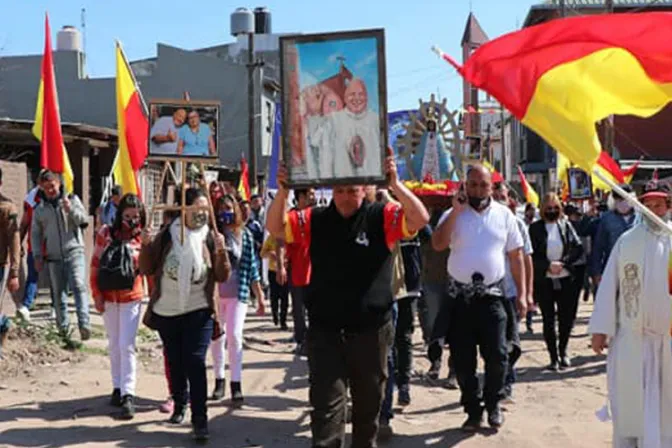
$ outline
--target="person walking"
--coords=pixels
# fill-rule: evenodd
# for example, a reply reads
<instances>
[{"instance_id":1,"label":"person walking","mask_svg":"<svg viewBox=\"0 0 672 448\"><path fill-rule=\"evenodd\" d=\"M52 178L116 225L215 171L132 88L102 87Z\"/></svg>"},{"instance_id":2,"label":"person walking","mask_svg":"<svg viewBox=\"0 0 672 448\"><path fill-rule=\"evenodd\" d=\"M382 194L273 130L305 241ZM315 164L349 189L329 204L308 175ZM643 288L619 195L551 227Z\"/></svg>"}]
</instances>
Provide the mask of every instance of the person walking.
<instances>
[{"instance_id":1,"label":"person walking","mask_svg":"<svg viewBox=\"0 0 672 448\"><path fill-rule=\"evenodd\" d=\"M533 250L534 282L535 301L539 304L542 313L544 338L550 358L549 370L554 371L571 367L571 361L567 353L567 347L578 309L578 295L575 290L574 275L574 264L581 257L583 250L580 240L573 226L564 215L559 197L554 193L547 193L541 204L542 219L532 224L529 229L530 238ZM556 334L556 315L559 330Z\"/></svg>"},{"instance_id":2,"label":"person walking","mask_svg":"<svg viewBox=\"0 0 672 448\"><path fill-rule=\"evenodd\" d=\"M231 274L228 280L219 284L219 313L221 322L226 325L225 333L227 337L214 341L211 345L215 375L215 386L212 396L213 401L224 398L225 382L225 356L228 349L231 380L230 386L232 402L237 405L243 403L242 385L243 330L251 291L254 291L263 312L264 293L261 285L257 258L254 246L254 237L245 225L240 207L233 196L227 195L220 199L219 212L219 232L224 235L231 268Z\"/></svg>"},{"instance_id":3,"label":"person walking","mask_svg":"<svg viewBox=\"0 0 672 448\"><path fill-rule=\"evenodd\" d=\"M466 183L466 196L462 190L454 197L451 209L444 214L432 237L432 243L435 250L440 251L450 247L447 270L449 276L448 295L451 312L449 335L451 354L454 358L456 373L462 397L461 402L468 417L462 426L465 431L476 431L481 427L483 416L482 400L488 413L488 424L493 428L500 428L505 421L499 403L504 397L504 385L508 359L506 332L507 315L503 300L506 265L505 258L509 259L510 267L517 290L516 305L520 314L524 316L527 306L527 301L522 252L523 241L514 216L507 207L492 200L492 180L490 171L481 165L469 166ZM485 385L481 399L479 382L476 373L478 347L485 363Z\"/></svg>"},{"instance_id":4,"label":"person walking","mask_svg":"<svg viewBox=\"0 0 672 448\"><path fill-rule=\"evenodd\" d=\"M287 324L287 315L289 307L289 290L287 282L285 266L279 266L278 259L278 246L276 240L272 235L268 235L262 247L261 253L261 257L269 260L268 278L270 286L270 298L273 321L275 326L280 326L281 330L285 331L288 329ZM281 264L286 264L284 259Z\"/></svg>"},{"instance_id":5,"label":"person walking","mask_svg":"<svg viewBox=\"0 0 672 448\"><path fill-rule=\"evenodd\" d=\"M112 226L103 225L96 236L95 245L90 268L90 285L96 310L102 314L107 335L113 390L110 404L121 408L121 419L132 419L135 413L136 367L136 337L139 324L141 303L144 293L142 277L138 275L141 244L141 233L146 224L146 216L143 204L136 195L126 194L119 202L116 216Z\"/></svg>"},{"instance_id":6,"label":"person walking","mask_svg":"<svg viewBox=\"0 0 672 448\"><path fill-rule=\"evenodd\" d=\"M46 267L49 275L52 300L55 308L57 325L63 337L67 337L69 333L69 322L66 291L69 285L73 287L79 329L82 342L90 338L89 294L86 273L86 258L82 230L88 226L88 214L77 195L64 193L60 179L56 174L48 170L42 170L38 180L41 186L41 199L34 211L31 227L31 246L34 256L36 270L40 272Z\"/></svg>"},{"instance_id":7,"label":"person walking","mask_svg":"<svg viewBox=\"0 0 672 448\"><path fill-rule=\"evenodd\" d=\"M207 415L207 383L205 358L211 339L220 337L215 298L215 282L226 282L230 275L231 267L226 249L224 237L208 224L208 199L205 191L199 188L189 188L185 193L185 206L192 207L186 213L184 224L179 217L153 237L147 227L143 232L139 262L141 275L154 276L154 285L150 302L142 320L150 328L158 330L167 356L174 409L169 421L173 424L181 424L185 418L188 399L191 404L191 421L195 439L202 442L209 438Z\"/></svg>"},{"instance_id":8,"label":"person walking","mask_svg":"<svg viewBox=\"0 0 672 448\"><path fill-rule=\"evenodd\" d=\"M21 264L21 256L20 237L18 217L18 212L15 204L8 198L0 193L0 261L0 282L6 282L6 285L0 285L0 291L3 291L5 286L10 293L15 293L19 288L19 272ZM2 186L2 171L0 168L0 186ZM2 333L6 336L6 331Z\"/></svg>"},{"instance_id":9,"label":"person walking","mask_svg":"<svg viewBox=\"0 0 672 448\"><path fill-rule=\"evenodd\" d=\"M307 246L312 269L305 302L310 322L307 339L310 389L312 446L318 448L340 448L344 442L348 387L352 395L352 448L370 448L376 446L379 415L387 376L387 356L393 340L394 327L391 322L393 260L391 251L399 240L412 235L427 224L429 217L423 205L398 179L394 158L388 148L385 171L389 179L389 187L400 203L374 204L364 200L364 185L338 186L333 189L333 199L329 207L310 207L297 212L299 220L287 220L285 214L289 192L286 185L288 172L284 166L279 167L277 177L280 187L267 213L267 229L277 238Z\"/></svg>"}]
</instances>

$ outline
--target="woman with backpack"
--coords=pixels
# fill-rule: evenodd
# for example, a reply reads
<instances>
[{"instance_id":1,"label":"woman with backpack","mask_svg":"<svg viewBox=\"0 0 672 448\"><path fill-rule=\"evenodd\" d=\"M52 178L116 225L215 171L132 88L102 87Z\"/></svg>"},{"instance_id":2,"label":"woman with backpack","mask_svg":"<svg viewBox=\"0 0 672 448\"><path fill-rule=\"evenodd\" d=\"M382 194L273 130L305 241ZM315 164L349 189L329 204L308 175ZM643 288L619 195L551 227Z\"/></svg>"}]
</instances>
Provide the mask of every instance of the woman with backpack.
<instances>
[{"instance_id":1,"label":"woman with backpack","mask_svg":"<svg viewBox=\"0 0 672 448\"><path fill-rule=\"evenodd\" d=\"M228 281L219 284L219 306L222 322L226 324L226 344L223 338L213 342L212 347L215 375L215 387L212 397L213 401L223 399L225 387L225 345L228 350L231 379L230 387L232 404L237 405L242 404L243 398L241 385L243 345L243 329L247 312L251 288L263 309L264 295L261 285L257 258L254 247L254 239L251 232L245 225L239 204L232 195L224 195L218 202L218 228L225 236L228 255L231 265L231 275Z\"/></svg>"},{"instance_id":2,"label":"woman with backpack","mask_svg":"<svg viewBox=\"0 0 672 448\"><path fill-rule=\"evenodd\" d=\"M174 410L168 422L179 425L184 421L188 400L191 406L191 423L196 441L205 442L209 437L207 415L207 397L206 356L211 340L221 337L216 311L215 290L216 282L226 282L230 276L231 268L225 245L224 237L208 224L210 203L206 192L199 188L189 188L185 193L186 210L184 224L179 217L163 229L153 239L148 229L143 232L140 256L140 273L154 277L154 288L143 321L148 327L159 331L167 355L174 405Z\"/></svg>"},{"instance_id":3,"label":"woman with backpack","mask_svg":"<svg viewBox=\"0 0 672 448\"><path fill-rule=\"evenodd\" d=\"M146 220L145 210L141 201L136 195L127 194L120 200L116 216L111 225L103 225L96 235L94 252L91 260L90 283L96 310L102 314L108 339L108 350L110 358L113 389L111 404L121 408L121 419L132 419L135 413L134 401L136 380L136 364L135 343L140 317L141 300L144 294L142 278L138 273L138 264L141 245L141 232Z\"/></svg>"}]
</instances>

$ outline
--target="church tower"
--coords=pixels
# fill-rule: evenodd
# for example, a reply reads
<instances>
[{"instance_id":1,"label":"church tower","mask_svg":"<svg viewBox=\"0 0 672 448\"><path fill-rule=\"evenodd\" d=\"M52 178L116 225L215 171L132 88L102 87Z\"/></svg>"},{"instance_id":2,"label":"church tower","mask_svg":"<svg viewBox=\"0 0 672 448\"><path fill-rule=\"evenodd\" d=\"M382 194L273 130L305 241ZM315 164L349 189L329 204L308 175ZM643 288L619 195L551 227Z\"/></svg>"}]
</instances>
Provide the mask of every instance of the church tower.
<instances>
[{"instance_id":1,"label":"church tower","mask_svg":"<svg viewBox=\"0 0 672 448\"><path fill-rule=\"evenodd\" d=\"M481 142L481 135L480 116L477 112L479 108L479 94L478 89L474 88L465 80L463 82L463 108L465 109L463 121L464 139L467 156L480 156ZM489 40L475 16L470 11L461 43L462 49L462 64L466 61L474 51Z\"/></svg>"}]
</instances>

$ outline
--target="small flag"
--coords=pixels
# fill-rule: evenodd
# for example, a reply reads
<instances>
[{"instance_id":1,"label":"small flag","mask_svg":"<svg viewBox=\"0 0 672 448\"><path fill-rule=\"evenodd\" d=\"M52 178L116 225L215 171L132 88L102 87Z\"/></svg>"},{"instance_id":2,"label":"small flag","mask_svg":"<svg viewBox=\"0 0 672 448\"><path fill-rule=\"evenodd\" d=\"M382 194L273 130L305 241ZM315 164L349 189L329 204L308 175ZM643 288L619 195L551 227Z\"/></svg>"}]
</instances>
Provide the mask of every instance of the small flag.
<instances>
[{"instance_id":1,"label":"small flag","mask_svg":"<svg viewBox=\"0 0 672 448\"><path fill-rule=\"evenodd\" d=\"M518 172L520 179L523 194L527 203L530 203L534 205L538 208L539 206L539 197L536 192L528 182L520 166L518 166Z\"/></svg>"},{"instance_id":2,"label":"small flag","mask_svg":"<svg viewBox=\"0 0 672 448\"><path fill-rule=\"evenodd\" d=\"M32 132L40 143L40 166L51 171L62 175L65 192L70 195L74 190L74 177L66 148L63 140L57 90L54 70L52 49L48 16L45 16L45 43L41 69L41 76L34 122Z\"/></svg>"},{"instance_id":3,"label":"small flag","mask_svg":"<svg viewBox=\"0 0 672 448\"><path fill-rule=\"evenodd\" d=\"M251 197L249 182L249 172L248 165L245 158L242 156L240 164L241 168L241 173L238 187L238 191L242 199L246 201L249 201Z\"/></svg>"},{"instance_id":4,"label":"small flag","mask_svg":"<svg viewBox=\"0 0 672 448\"><path fill-rule=\"evenodd\" d=\"M624 179L625 183L631 184L629 183L631 183L638 168L640 163L639 159L636 163L626 170L623 171Z\"/></svg>"},{"instance_id":5,"label":"small flag","mask_svg":"<svg viewBox=\"0 0 672 448\"><path fill-rule=\"evenodd\" d=\"M116 183L120 185L124 194L132 193L140 196L141 192L137 177L137 172L143 165L147 157L148 145L148 119L145 112L143 103L133 75L119 43L116 44L116 94L118 137L118 152L112 170Z\"/></svg>"},{"instance_id":6,"label":"small flag","mask_svg":"<svg viewBox=\"0 0 672 448\"><path fill-rule=\"evenodd\" d=\"M481 164L490 171L492 179L492 182L495 183L504 182L504 178L487 160L483 160L482 159Z\"/></svg>"},{"instance_id":7,"label":"small flag","mask_svg":"<svg viewBox=\"0 0 672 448\"><path fill-rule=\"evenodd\" d=\"M653 173L652 176L652 180L654 181L658 181L659 179L658 168L655 168Z\"/></svg>"}]
</instances>

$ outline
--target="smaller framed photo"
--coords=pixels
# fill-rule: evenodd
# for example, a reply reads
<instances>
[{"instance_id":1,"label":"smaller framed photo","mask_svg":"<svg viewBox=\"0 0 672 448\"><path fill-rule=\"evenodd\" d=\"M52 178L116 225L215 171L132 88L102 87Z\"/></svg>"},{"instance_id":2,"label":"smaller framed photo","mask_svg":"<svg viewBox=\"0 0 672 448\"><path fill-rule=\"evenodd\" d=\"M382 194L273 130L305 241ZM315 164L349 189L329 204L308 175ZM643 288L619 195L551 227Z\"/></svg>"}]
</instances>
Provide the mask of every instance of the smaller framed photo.
<instances>
[{"instance_id":1,"label":"smaller framed photo","mask_svg":"<svg viewBox=\"0 0 672 448\"><path fill-rule=\"evenodd\" d=\"M592 197L592 185L590 176L584 171L578 168L568 168L569 192L570 199L579 200L588 199Z\"/></svg>"},{"instance_id":2,"label":"smaller framed photo","mask_svg":"<svg viewBox=\"0 0 672 448\"><path fill-rule=\"evenodd\" d=\"M149 124L149 140L148 157L155 158L192 159L196 158L209 159L219 159L218 141L219 111L220 106L218 102L174 100L151 100L149 104L150 117Z\"/></svg>"}]
</instances>

